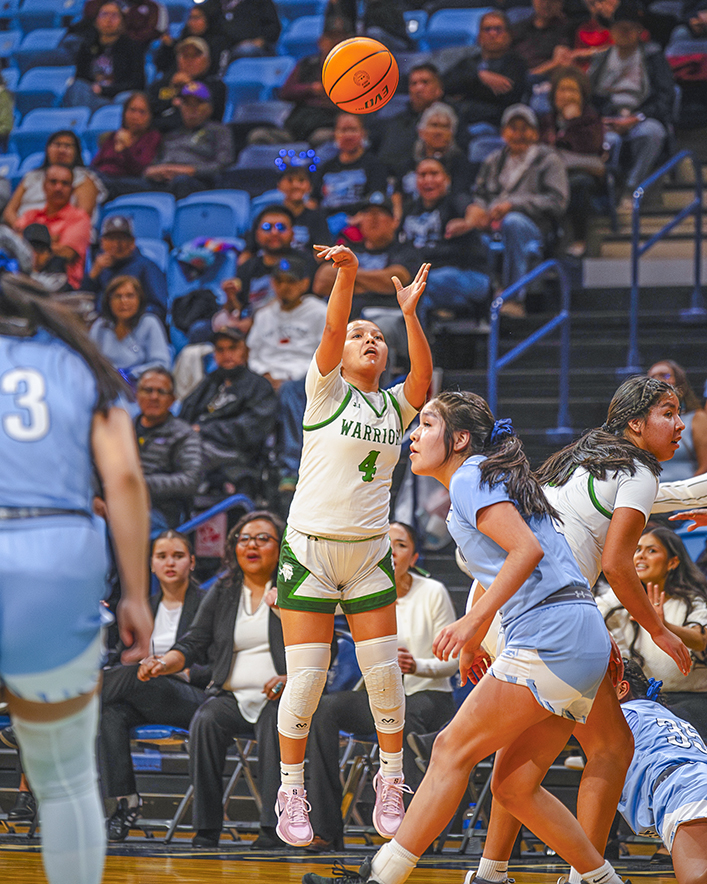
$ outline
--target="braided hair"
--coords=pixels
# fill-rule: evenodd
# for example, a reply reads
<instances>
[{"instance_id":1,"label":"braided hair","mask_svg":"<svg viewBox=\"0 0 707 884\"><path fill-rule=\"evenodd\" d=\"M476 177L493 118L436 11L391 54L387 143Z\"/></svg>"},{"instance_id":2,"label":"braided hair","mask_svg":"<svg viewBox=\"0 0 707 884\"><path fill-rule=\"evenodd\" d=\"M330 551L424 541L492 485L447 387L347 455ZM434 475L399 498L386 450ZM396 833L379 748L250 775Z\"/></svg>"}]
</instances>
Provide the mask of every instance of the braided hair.
<instances>
[{"instance_id":1,"label":"braided hair","mask_svg":"<svg viewBox=\"0 0 707 884\"><path fill-rule=\"evenodd\" d=\"M441 416L444 427L445 460L449 460L453 453L454 434L461 431L468 431L470 436L467 448L459 453L466 457L476 454L485 454L485 459L480 465L481 483L490 487L501 483L505 484L508 493L523 516L546 515L559 520L559 515L547 500L539 483L532 472L521 441L515 434L510 419L495 421L488 405L482 397L470 392L444 391L427 406Z\"/></svg>"},{"instance_id":2,"label":"braided hair","mask_svg":"<svg viewBox=\"0 0 707 884\"><path fill-rule=\"evenodd\" d=\"M668 705L660 694L660 689L662 682L646 677L640 665L634 660L628 660L624 659L624 673L623 680L629 684L629 692L624 698L623 702L631 700L652 700L667 708Z\"/></svg>"},{"instance_id":3,"label":"braided hair","mask_svg":"<svg viewBox=\"0 0 707 884\"><path fill-rule=\"evenodd\" d=\"M632 477L636 472L637 464L644 464L657 478L661 470L660 463L652 453L639 448L624 436L631 420L646 418L651 410L667 394L677 395L675 389L666 382L643 376L635 376L627 380L618 388L610 403L605 423L601 427L585 433L578 441L567 446L546 460L536 474L540 483L561 486L565 484L578 467L584 467L596 480L604 480L609 475L625 469Z\"/></svg>"}]
</instances>

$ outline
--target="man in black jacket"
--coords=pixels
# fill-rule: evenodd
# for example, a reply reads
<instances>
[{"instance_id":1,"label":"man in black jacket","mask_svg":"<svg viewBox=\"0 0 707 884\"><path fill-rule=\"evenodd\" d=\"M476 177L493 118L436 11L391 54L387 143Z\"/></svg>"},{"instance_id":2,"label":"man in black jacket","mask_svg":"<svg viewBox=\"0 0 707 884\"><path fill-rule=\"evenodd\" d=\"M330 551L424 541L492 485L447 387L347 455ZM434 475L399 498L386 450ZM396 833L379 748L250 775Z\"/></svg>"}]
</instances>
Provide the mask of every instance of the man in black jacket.
<instances>
[{"instance_id":1,"label":"man in black jacket","mask_svg":"<svg viewBox=\"0 0 707 884\"><path fill-rule=\"evenodd\" d=\"M198 488L201 477L203 459L200 437L187 423L171 414L170 409L174 402L174 381L170 372L160 367L147 369L140 377L137 388L137 401L140 411L134 422L142 467L151 497L153 528L176 527L184 517Z\"/></svg>"},{"instance_id":2,"label":"man in black jacket","mask_svg":"<svg viewBox=\"0 0 707 884\"><path fill-rule=\"evenodd\" d=\"M277 397L270 383L247 368L247 349L243 334L235 328L225 327L214 335L216 370L207 376L183 402L180 415L200 436L209 481L213 485L232 483L243 493L253 493L258 487L261 456L267 437L274 428L277 410Z\"/></svg>"}]
</instances>

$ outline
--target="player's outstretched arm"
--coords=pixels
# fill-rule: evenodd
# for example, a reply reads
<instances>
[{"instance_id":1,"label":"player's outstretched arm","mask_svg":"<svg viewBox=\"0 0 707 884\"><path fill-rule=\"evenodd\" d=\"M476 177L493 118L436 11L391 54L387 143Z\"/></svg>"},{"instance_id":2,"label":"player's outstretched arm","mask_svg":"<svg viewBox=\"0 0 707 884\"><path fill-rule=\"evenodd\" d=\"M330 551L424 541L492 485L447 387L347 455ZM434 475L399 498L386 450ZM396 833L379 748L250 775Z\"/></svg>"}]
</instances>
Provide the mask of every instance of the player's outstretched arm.
<instances>
[{"instance_id":1,"label":"player's outstretched arm","mask_svg":"<svg viewBox=\"0 0 707 884\"><path fill-rule=\"evenodd\" d=\"M699 527L707 527L707 509L694 509L684 512L677 513L669 517L669 521L681 521L690 520L691 524L687 526L687 531L692 531Z\"/></svg>"},{"instance_id":2,"label":"player's outstretched arm","mask_svg":"<svg viewBox=\"0 0 707 884\"><path fill-rule=\"evenodd\" d=\"M337 275L328 301L325 327L320 344L315 354L318 368L322 376L328 375L341 362L346 335L348 320L350 314L358 264L358 260L350 249L341 245L331 247L315 245L318 257L325 260L331 260L337 269Z\"/></svg>"},{"instance_id":3,"label":"player's outstretched arm","mask_svg":"<svg viewBox=\"0 0 707 884\"><path fill-rule=\"evenodd\" d=\"M433 362L429 345L416 312L417 304L425 289L430 264L423 264L412 282L405 288L395 275L392 280L396 288L398 302L405 320L411 369L405 381L404 390L406 398L412 406L419 409L424 404L432 376Z\"/></svg>"}]
</instances>

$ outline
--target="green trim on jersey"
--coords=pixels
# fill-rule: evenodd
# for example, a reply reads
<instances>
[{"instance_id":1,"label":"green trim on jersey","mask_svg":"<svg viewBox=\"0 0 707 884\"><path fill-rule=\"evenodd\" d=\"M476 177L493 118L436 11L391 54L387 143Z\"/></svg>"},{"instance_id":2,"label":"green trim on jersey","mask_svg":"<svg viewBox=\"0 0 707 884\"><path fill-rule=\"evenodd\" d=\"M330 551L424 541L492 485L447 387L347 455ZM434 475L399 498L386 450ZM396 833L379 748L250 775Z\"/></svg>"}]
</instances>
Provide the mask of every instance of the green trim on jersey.
<instances>
[{"instance_id":1,"label":"green trim on jersey","mask_svg":"<svg viewBox=\"0 0 707 884\"><path fill-rule=\"evenodd\" d=\"M589 473L588 480L588 492L592 503L596 510L608 519L612 519L612 512L606 509L599 501L596 495L594 484L594 477Z\"/></svg>"},{"instance_id":2,"label":"green trim on jersey","mask_svg":"<svg viewBox=\"0 0 707 884\"><path fill-rule=\"evenodd\" d=\"M406 428L404 424L401 411L400 406L396 399L388 392L384 390L384 396L386 392L392 403L400 421L401 428L401 432L404 432Z\"/></svg>"},{"instance_id":3,"label":"green trim on jersey","mask_svg":"<svg viewBox=\"0 0 707 884\"><path fill-rule=\"evenodd\" d=\"M353 385L354 384L349 384L349 386L357 391L368 405L377 417L380 418L386 413L387 409L386 391L378 391L382 393L383 405L382 411L378 412L374 405L368 399L364 393Z\"/></svg>"},{"instance_id":4,"label":"green trim on jersey","mask_svg":"<svg viewBox=\"0 0 707 884\"><path fill-rule=\"evenodd\" d=\"M352 396L352 390L349 388L345 397L341 404L334 414L329 418L317 424L311 425L303 425L303 431L313 431L324 427L333 422L344 410L348 404Z\"/></svg>"}]
</instances>

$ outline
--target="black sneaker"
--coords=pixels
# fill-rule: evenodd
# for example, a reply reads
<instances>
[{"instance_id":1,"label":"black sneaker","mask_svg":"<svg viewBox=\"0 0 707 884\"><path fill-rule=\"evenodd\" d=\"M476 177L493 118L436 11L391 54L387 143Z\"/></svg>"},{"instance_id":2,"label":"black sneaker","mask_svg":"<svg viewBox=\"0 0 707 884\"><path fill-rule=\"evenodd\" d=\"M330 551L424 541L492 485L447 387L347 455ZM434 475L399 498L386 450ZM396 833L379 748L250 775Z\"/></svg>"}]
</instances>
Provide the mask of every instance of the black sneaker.
<instances>
[{"instance_id":1,"label":"black sneaker","mask_svg":"<svg viewBox=\"0 0 707 884\"><path fill-rule=\"evenodd\" d=\"M17 751L18 747L18 742L14 730L12 726L8 726L0 730L0 741L6 746Z\"/></svg>"},{"instance_id":2,"label":"black sneaker","mask_svg":"<svg viewBox=\"0 0 707 884\"><path fill-rule=\"evenodd\" d=\"M198 829L192 841L192 847L196 848L217 849L219 845L221 830L219 829Z\"/></svg>"},{"instance_id":3,"label":"black sneaker","mask_svg":"<svg viewBox=\"0 0 707 884\"><path fill-rule=\"evenodd\" d=\"M142 799L139 798L137 807L129 807L126 797L118 800L118 806L116 810L107 822L107 837L109 842L121 842L125 840L135 823L142 815Z\"/></svg>"},{"instance_id":4,"label":"black sneaker","mask_svg":"<svg viewBox=\"0 0 707 884\"><path fill-rule=\"evenodd\" d=\"M357 872L348 869L338 860L332 868L333 877L324 877L311 872L304 875L302 879L302 884L344 884L380 884L370 877L371 871L371 859L367 858L362 864Z\"/></svg>"},{"instance_id":5,"label":"black sneaker","mask_svg":"<svg viewBox=\"0 0 707 884\"><path fill-rule=\"evenodd\" d=\"M13 821L23 821L32 822L36 816L37 810L37 803L33 794L28 791L19 791L15 804L9 811L7 815L8 820Z\"/></svg>"}]
</instances>

